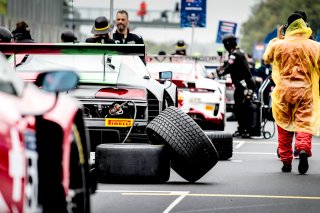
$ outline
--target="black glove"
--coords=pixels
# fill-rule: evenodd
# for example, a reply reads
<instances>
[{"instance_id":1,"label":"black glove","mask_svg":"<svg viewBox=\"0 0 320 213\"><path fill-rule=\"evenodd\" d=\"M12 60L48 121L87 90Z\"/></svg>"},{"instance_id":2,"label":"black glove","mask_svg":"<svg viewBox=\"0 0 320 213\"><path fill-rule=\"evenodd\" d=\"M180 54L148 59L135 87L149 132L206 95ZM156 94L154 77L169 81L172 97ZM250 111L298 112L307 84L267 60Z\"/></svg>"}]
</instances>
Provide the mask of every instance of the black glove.
<instances>
[{"instance_id":1,"label":"black glove","mask_svg":"<svg viewBox=\"0 0 320 213\"><path fill-rule=\"evenodd\" d=\"M216 69L217 74L219 78L221 77L224 71L223 67L220 67Z\"/></svg>"}]
</instances>

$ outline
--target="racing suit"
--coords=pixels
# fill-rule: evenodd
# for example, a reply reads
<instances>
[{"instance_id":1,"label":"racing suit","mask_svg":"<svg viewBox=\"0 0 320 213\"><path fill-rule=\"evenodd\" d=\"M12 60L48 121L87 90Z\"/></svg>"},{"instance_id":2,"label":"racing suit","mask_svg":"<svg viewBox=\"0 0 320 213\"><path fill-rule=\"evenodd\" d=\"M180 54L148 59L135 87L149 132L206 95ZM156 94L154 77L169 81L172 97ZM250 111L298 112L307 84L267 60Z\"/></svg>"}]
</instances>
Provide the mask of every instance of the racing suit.
<instances>
[{"instance_id":1,"label":"racing suit","mask_svg":"<svg viewBox=\"0 0 320 213\"><path fill-rule=\"evenodd\" d=\"M232 82L235 86L234 97L235 104L234 107L234 111L236 118L238 122L238 134L242 135L244 134L248 134L252 124L252 120L246 118L249 116L242 112L249 110L245 110L246 106L244 103L245 97L244 91L247 89L250 89L252 93L255 89L255 86L249 67L246 57L244 53L240 48L236 47L229 52L229 57L227 63L223 64L225 65L218 70L218 75L222 76L227 74L231 75Z\"/></svg>"},{"instance_id":2,"label":"racing suit","mask_svg":"<svg viewBox=\"0 0 320 213\"><path fill-rule=\"evenodd\" d=\"M272 104L273 116L278 127L278 139L280 160L285 164L291 164L293 158L292 153L292 141L295 134L296 142L296 148L299 153L304 150L309 158L312 154L311 147L312 134L319 135L320 120L319 103L319 83L320 49L319 43L309 39L312 31L302 19L297 19L288 26L283 39L279 38L275 38L269 42L263 57L266 63L271 64L273 69L272 78L276 86L272 93Z\"/></svg>"}]
</instances>

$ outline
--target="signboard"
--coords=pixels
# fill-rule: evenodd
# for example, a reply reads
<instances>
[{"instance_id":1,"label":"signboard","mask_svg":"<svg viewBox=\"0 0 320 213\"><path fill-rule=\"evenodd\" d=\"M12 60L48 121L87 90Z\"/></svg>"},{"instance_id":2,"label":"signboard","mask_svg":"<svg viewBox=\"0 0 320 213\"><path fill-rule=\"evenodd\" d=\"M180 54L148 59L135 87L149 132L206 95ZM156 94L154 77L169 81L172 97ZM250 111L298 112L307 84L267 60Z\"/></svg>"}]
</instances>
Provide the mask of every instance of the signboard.
<instances>
[{"instance_id":1,"label":"signboard","mask_svg":"<svg viewBox=\"0 0 320 213\"><path fill-rule=\"evenodd\" d=\"M318 28L318 32L316 36L316 41L319 42L320 42L320 28Z\"/></svg>"},{"instance_id":2,"label":"signboard","mask_svg":"<svg viewBox=\"0 0 320 213\"><path fill-rule=\"evenodd\" d=\"M262 59L265 48L265 45L262 43L258 43L254 45L253 52L253 58L257 60L261 60Z\"/></svg>"},{"instance_id":3,"label":"signboard","mask_svg":"<svg viewBox=\"0 0 320 213\"><path fill-rule=\"evenodd\" d=\"M222 21L220 20L219 22L217 35L216 42L217 43L222 43L222 39L225 35L230 34L236 35L237 23L233 22L226 21Z\"/></svg>"},{"instance_id":4,"label":"signboard","mask_svg":"<svg viewBox=\"0 0 320 213\"><path fill-rule=\"evenodd\" d=\"M275 28L266 36L264 40L264 44L267 45L269 42L271 40L276 37L277 37L278 30L277 27Z\"/></svg>"},{"instance_id":5,"label":"signboard","mask_svg":"<svg viewBox=\"0 0 320 213\"><path fill-rule=\"evenodd\" d=\"M192 27L206 27L206 0L181 0L181 20L180 24L181 28Z\"/></svg>"}]
</instances>

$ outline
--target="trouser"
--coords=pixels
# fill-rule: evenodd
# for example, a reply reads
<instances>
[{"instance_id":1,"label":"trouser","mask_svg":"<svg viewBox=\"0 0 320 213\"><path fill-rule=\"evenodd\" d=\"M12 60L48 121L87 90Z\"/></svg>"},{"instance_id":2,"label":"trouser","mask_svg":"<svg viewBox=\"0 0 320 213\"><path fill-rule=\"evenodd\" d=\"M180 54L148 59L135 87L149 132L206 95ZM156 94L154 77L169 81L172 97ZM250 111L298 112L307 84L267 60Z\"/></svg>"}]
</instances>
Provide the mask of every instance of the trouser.
<instances>
[{"instance_id":1,"label":"trouser","mask_svg":"<svg viewBox=\"0 0 320 213\"><path fill-rule=\"evenodd\" d=\"M311 145L312 135L311 133L299 132L291 132L284 129L277 125L278 131L278 144L280 159L283 163L289 163L291 164L293 157L292 152L293 154L292 147L292 143L294 134L296 138L295 142L295 146L298 152L298 153L303 150L305 150L308 156L311 157L312 154L311 149Z\"/></svg>"},{"instance_id":2,"label":"trouser","mask_svg":"<svg viewBox=\"0 0 320 213\"><path fill-rule=\"evenodd\" d=\"M234 97L235 103L234 107L234 111L238 125L238 130L241 134L242 133L249 131L250 123L249 125L251 119L248 119L248 116L250 116L250 114L247 109L249 107L244 104L244 96L243 89L240 89L236 88L235 90Z\"/></svg>"}]
</instances>

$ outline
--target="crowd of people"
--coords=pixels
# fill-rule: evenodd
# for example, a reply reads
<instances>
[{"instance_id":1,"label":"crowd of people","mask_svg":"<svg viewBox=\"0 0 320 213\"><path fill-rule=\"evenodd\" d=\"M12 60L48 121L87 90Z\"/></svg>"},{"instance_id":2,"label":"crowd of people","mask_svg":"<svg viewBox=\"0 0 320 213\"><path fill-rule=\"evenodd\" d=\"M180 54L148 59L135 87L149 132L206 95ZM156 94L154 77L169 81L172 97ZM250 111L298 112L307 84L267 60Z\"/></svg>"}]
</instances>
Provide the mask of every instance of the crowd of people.
<instances>
[{"instance_id":1,"label":"crowd of people","mask_svg":"<svg viewBox=\"0 0 320 213\"><path fill-rule=\"evenodd\" d=\"M85 39L86 44L87 43L118 44L144 44L144 40L140 35L130 32L129 27L129 13L125 10L119 10L116 14L115 25L110 23L106 16L100 16L95 19L91 31L91 36ZM21 21L16 23L16 28L11 31L9 29L0 26L0 42L7 42L28 43L35 42L31 35L30 29L28 25L25 21ZM68 30L61 33L60 42L67 42L76 43L80 42L74 32ZM171 55L187 55L187 44L182 40L178 40L174 47L174 51ZM163 50L161 54L166 54Z\"/></svg>"}]
</instances>

